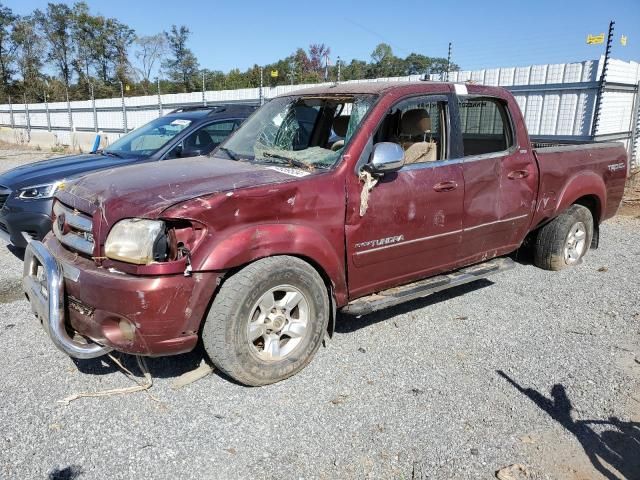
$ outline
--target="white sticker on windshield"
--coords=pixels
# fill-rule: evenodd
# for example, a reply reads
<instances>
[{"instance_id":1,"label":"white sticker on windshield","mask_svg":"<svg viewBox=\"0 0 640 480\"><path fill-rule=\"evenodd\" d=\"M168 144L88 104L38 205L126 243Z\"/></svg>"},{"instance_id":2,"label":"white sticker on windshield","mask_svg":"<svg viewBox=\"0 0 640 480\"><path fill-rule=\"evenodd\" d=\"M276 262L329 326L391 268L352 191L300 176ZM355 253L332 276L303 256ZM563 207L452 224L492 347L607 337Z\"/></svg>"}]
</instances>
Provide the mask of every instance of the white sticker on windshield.
<instances>
[{"instance_id":1,"label":"white sticker on windshield","mask_svg":"<svg viewBox=\"0 0 640 480\"><path fill-rule=\"evenodd\" d=\"M176 119L171 122L171 125L176 126L185 126L183 127L189 126L191 122L190 120L180 119Z\"/></svg>"},{"instance_id":2,"label":"white sticker on windshield","mask_svg":"<svg viewBox=\"0 0 640 480\"><path fill-rule=\"evenodd\" d=\"M466 85L460 84L454 84L455 92L458 95L468 95L468 93Z\"/></svg>"}]
</instances>

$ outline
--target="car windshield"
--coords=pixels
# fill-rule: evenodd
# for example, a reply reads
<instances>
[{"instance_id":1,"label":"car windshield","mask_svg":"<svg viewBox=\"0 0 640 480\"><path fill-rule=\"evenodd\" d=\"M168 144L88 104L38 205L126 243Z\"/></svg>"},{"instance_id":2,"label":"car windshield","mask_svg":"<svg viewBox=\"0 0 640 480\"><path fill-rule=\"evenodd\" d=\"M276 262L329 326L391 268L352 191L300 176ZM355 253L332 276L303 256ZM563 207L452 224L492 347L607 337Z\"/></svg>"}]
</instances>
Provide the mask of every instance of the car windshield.
<instances>
[{"instance_id":1,"label":"car windshield","mask_svg":"<svg viewBox=\"0 0 640 480\"><path fill-rule=\"evenodd\" d=\"M324 96L290 96L276 98L265 105L247 121L238 130L216 153L232 159L262 163L276 164L308 170L323 169L329 168L337 162L345 146L377 97L370 95L326 95Z\"/></svg>"},{"instance_id":2,"label":"car windshield","mask_svg":"<svg viewBox=\"0 0 640 480\"><path fill-rule=\"evenodd\" d=\"M173 115L156 119L145 125L123 136L106 149L103 153L120 156L148 157L164 146L192 123L192 119L180 118Z\"/></svg>"}]
</instances>

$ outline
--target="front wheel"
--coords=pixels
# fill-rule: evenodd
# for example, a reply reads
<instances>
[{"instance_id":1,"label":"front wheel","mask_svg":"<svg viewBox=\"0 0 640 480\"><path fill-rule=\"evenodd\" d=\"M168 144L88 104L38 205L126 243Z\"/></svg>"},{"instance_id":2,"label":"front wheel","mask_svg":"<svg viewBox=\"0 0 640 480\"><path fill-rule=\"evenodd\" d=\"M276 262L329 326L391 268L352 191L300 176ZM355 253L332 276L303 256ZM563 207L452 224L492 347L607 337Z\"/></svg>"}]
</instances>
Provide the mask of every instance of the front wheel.
<instances>
[{"instance_id":1,"label":"front wheel","mask_svg":"<svg viewBox=\"0 0 640 480\"><path fill-rule=\"evenodd\" d=\"M327 290L321 277L315 269L299 258L287 256L278 256L259 260L247 266L227 279L221 287L213 302L204 326L202 335L204 347L215 366L230 377L245 385L258 386L277 382L297 373L309 363L320 346L328 325L330 308Z\"/></svg>"},{"instance_id":2,"label":"front wheel","mask_svg":"<svg viewBox=\"0 0 640 480\"><path fill-rule=\"evenodd\" d=\"M593 235L593 218L589 209L581 205L574 204L569 209L541 228L538 232L534 248L534 265L549 270L560 270L565 267L577 264L582 258L590 247Z\"/></svg>"}]
</instances>

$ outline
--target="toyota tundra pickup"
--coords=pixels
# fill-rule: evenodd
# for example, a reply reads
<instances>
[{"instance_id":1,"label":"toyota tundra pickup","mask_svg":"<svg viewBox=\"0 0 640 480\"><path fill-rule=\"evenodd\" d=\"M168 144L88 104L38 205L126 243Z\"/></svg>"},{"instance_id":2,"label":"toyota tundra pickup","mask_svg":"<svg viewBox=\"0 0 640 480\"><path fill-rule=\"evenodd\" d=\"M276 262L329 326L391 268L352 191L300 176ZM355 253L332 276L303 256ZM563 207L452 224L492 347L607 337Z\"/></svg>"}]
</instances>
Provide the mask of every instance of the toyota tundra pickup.
<instances>
[{"instance_id":1,"label":"toyota tundra pickup","mask_svg":"<svg viewBox=\"0 0 640 480\"><path fill-rule=\"evenodd\" d=\"M91 174L58 189L53 206L53 231L42 241L30 241L25 256L23 286L32 308L59 349L75 358L94 358L112 350L153 357L192 351L200 337L208 356L220 371L245 385L266 385L294 375L308 364L325 338L332 334L338 309L357 316L481 278L514 265L508 256L526 243L533 251L534 264L551 271L580 263L588 249L598 247L600 223L614 215L622 198L627 168L626 151L621 144L609 143L533 148L515 98L504 89L470 84L378 82L318 87L278 97L262 107L211 155L158 164L126 166L103 174Z\"/></svg>"}]
</instances>

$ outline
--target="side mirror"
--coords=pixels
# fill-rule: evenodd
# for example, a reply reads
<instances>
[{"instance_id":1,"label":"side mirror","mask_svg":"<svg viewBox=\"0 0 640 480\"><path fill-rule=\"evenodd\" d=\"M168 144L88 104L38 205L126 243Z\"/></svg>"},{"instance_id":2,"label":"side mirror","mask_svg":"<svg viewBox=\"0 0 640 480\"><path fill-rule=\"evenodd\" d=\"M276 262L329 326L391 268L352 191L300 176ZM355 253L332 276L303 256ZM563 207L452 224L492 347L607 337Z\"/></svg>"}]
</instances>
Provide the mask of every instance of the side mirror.
<instances>
[{"instance_id":1,"label":"side mirror","mask_svg":"<svg viewBox=\"0 0 640 480\"><path fill-rule=\"evenodd\" d=\"M394 172L400 170L404 164L404 151L399 144L391 142L382 142L375 144L371 160L369 165L371 172L380 174Z\"/></svg>"}]
</instances>

